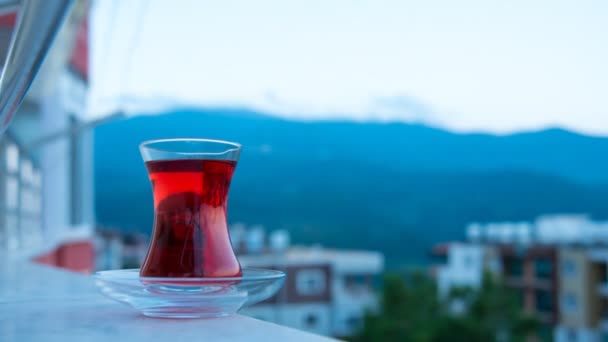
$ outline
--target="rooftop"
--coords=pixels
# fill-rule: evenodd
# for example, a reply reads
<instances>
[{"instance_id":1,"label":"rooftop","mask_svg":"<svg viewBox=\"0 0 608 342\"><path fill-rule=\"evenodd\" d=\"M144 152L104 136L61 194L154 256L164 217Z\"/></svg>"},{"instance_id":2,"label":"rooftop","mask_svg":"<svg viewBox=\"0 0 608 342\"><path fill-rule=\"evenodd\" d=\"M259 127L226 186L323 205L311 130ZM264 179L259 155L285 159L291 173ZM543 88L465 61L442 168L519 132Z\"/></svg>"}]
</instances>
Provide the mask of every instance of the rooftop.
<instances>
[{"instance_id":1,"label":"rooftop","mask_svg":"<svg viewBox=\"0 0 608 342\"><path fill-rule=\"evenodd\" d=\"M475 223L468 225L466 231L467 239L472 242L485 242L503 244L518 244L522 245L537 244L553 245L566 244L583 244L587 245L608 244L608 222L593 221L585 215L574 214L568 215L563 214L561 215L552 215L542 216L532 222L493 222L481 224Z\"/></svg>"},{"instance_id":2,"label":"rooftop","mask_svg":"<svg viewBox=\"0 0 608 342\"><path fill-rule=\"evenodd\" d=\"M383 255L378 252L359 250L328 249L320 247L302 247L294 246L286 249L280 252L267 252L256 254L251 254L239 255L239 259L242 264L247 266L266 265L297 265L320 264L330 264L339 271L362 271L371 273L382 272L384 261Z\"/></svg>"}]
</instances>

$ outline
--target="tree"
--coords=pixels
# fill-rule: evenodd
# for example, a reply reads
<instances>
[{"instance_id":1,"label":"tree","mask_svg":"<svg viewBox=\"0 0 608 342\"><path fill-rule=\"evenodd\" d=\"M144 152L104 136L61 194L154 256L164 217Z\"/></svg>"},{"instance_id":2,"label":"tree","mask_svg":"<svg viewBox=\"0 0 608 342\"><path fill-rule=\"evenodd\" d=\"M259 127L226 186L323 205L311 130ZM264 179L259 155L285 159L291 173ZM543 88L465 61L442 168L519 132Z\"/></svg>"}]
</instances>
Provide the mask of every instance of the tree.
<instances>
[{"instance_id":1,"label":"tree","mask_svg":"<svg viewBox=\"0 0 608 342\"><path fill-rule=\"evenodd\" d=\"M511 291L504 286L501 282L489 275L485 275L480 289L461 288L453 289L446 298L439 298L435 282L424 273L415 272L405 277L393 274L385 276L379 311L365 315L363 327L353 341L412 341L416 342L449 341L517 341L524 340L538 329L539 323L534 317L524 314ZM449 309L456 300L465 304L465 312L457 314Z\"/></svg>"}]
</instances>

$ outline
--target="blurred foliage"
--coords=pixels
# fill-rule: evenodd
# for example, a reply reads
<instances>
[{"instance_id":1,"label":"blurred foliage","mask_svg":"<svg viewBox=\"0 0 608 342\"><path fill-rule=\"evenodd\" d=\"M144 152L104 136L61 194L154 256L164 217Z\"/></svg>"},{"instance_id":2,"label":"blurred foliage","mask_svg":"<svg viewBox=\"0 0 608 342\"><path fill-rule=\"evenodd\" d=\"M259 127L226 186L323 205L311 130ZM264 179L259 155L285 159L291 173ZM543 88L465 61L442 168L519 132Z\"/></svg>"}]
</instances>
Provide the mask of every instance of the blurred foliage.
<instances>
[{"instance_id":1,"label":"blurred foliage","mask_svg":"<svg viewBox=\"0 0 608 342\"><path fill-rule=\"evenodd\" d=\"M499 281L490 275L485 275L481 286L477 291L470 288L453 288L448 295L440 299L435 282L428 276L419 272L415 272L405 277L393 274L385 276L379 311L375 313L368 313L364 319L363 327L357 336L353 337L353 341L413 341L417 342L436 341L526 341L540 329L540 322L534 317L523 312L514 294Z\"/></svg>"}]
</instances>

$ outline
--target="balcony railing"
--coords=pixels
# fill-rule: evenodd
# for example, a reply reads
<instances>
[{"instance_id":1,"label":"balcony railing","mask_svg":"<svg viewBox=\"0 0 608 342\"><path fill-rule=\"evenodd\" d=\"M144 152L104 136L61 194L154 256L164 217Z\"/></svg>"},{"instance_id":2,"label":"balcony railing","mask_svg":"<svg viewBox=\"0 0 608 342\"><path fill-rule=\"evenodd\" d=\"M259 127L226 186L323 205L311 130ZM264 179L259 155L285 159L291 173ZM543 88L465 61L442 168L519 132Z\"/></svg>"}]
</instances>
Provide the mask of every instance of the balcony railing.
<instances>
[{"instance_id":1,"label":"balcony railing","mask_svg":"<svg viewBox=\"0 0 608 342\"><path fill-rule=\"evenodd\" d=\"M0 316L2 341L133 341L213 341L220 340L237 341L241 340L254 341L276 340L281 341L321 341L329 339L320 336L239 315L220 319L194 320L175 320L146 318L124 306L106 299L97 292L92 279L88 276L21 261L9 261L3 258L0 251Z\"/></svg>"}]
</instances>

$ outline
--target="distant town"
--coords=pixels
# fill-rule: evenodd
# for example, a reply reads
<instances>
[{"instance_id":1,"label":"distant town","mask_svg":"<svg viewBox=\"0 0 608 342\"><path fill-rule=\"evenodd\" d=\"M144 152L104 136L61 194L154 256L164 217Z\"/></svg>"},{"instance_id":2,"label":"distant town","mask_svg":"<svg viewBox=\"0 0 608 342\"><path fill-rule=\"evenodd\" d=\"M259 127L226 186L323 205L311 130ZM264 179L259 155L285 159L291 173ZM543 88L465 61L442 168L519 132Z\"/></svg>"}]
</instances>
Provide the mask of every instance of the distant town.
<instances>
[{"instance_id":1,"label":"distant town","mask_svg":"<svg viewBox=\"0 0 608 342\"><path fill-rule=\"evenodd\" d=\"M551 329L556 340L596 340L608 333L608 281L607 273L608 257L608 222L596 222L583 215L554 215L540 217L533 222L472 223L464 228L466 238L461 241L439 243L430 252L433 261L426 270L436 280L438 296L445 297L454 288L479 288L485 272L501 278L508 287L516 291L522 308L540 319L543 324ZM318 245L308 246L291 246L289 233L283 229L267 233L263 226L237 223L230 226L232 243L243 267L254 267L280 269L287 273L287 280L282 290L271 299L252 307L244 309L243 313L257 318L329 336L344 337L351 336L361 328L364 313L377 310L379 286L384 269L384 258L382 252L334 249ZM97 269L137 268L145 256L148 241L145 235L129 234L100 230L96 237ZM460 303L453 303L456 315Z\"/></svg>"},{"instance_id":2,"label":"distant town","mask_svg":"<svg viewBox=\"0 0 608 342\"><path fill-rule=\"evenodd\" d=\"M289 232L282 230L276 230L267 234L263 226L238 223L230 227L232 243L243 267L278 269L285 272L287 276L284 286L275 296L257 305L244 309L242 313L260 319L328 336L347 337L355 333L361 326L364 314L368 310L374 310L377 305L377 295L373 285L377 284L384 270L384 258L380 252L353 250L331 249L319 246L291 246ZM97 269L138 268L145 256L148 241L144 234L125 234L109 230L100 230L95 238Z\"/></svg>"},{"instance_id":3,"label":"distant town","mask_svg":"<svg viewBox=\"0 0 608 342\"><path fill-rule=\"evenodd\" d=\"M431 268L437 280L439 295L445 295L454 287L463 287L479 288L484 272L490 272L502 278L508 287L516 290L521 304L527 312L535 314L544 323L552 327L555 341L600 341L608 335L608 280L607 276L608 254L608 222L594 222L584 215L555 215L539 217L535 222L509 222L478 224L470 224L466 229L466 241L437 244L432 252L438 263Z\"/></svg>"}]
</instances>

